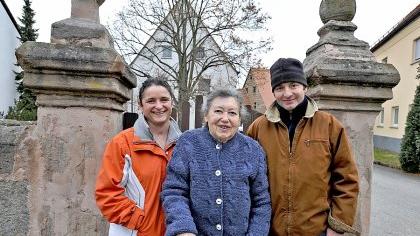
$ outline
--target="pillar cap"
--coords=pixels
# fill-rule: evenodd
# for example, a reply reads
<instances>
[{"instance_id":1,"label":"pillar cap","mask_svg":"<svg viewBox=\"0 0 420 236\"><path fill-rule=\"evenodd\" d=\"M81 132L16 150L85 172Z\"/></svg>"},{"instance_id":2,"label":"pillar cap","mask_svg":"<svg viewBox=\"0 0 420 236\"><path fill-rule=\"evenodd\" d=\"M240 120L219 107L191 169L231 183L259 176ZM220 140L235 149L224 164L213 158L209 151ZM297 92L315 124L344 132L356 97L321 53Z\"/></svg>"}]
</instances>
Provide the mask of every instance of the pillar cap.
<instances>
[{"instance_id":1,"label":"pillar cap","mask_svg":"<svg viewBox=\"0 0 420 236\"><path fill-rule=\"evenodd\" d=\"M354 18L356 11L356 4L355 0L322 0L321 4L320 5L319 12L321 19L324 24L331 20L344 21L350 21Z\"/></svg>"}]
</instances>

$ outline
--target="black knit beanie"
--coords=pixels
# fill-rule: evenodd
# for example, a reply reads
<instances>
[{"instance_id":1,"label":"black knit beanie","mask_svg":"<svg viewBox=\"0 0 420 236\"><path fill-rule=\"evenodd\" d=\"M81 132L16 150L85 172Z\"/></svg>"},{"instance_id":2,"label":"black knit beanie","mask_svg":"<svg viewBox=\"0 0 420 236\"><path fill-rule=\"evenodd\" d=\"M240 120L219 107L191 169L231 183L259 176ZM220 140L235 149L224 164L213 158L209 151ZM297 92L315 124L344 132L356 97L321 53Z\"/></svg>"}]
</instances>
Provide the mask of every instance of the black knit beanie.
<instances>
[{"instance_id":1,"label":"black knit beanie","mask_svg":"<svg viewBox=\"0 0 420 236\"><path fill-rule=\"evenodd\" d=\"M291 58L280 58L272 65L270 69L271 77L271 83L272 91L274 91L274 88L282 83L287 82L297 82L307 87L307 81L304 75L302 63L299 60Z\"/></svg>"}]
</instances>

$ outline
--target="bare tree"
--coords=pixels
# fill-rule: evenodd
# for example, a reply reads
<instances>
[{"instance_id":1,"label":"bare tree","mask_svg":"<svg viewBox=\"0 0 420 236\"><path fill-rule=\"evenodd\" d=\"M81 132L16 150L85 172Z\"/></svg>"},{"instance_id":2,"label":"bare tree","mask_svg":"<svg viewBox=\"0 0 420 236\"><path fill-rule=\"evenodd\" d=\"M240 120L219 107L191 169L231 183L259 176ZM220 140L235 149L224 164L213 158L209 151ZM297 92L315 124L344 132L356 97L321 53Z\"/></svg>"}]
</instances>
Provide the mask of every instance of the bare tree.
<instances>
[{"instance_id":1,"label":"bare tree","mask_svg":"<svg viewBox=\"0 0 420 236\"><path fill-rule=\"evenodd\" d=\"M227 64L231 64L237 72L245 75L246 70L251 66L260 65L260 60L256 55L263 53L271 49L271 39L267 37L265 25L270 18L267 14L263 13L254 0L130 0L129 5L118 14L118 19L110 26L110 30L115 40L115 44L127 61L135 57L141 57L160 72L151 70L152 66L146 67L132 66L133 71L140 77L164 77L173 84L177 90L176 104L178 109L178 121L182 120L181 114L183 104L197 94L199 81L205 79L205 72L212 68ZM176 57L176 63L162 59L162 53L169 49ZM206 46L210 43L213 47Z\"/></svg>"}]
</instances>

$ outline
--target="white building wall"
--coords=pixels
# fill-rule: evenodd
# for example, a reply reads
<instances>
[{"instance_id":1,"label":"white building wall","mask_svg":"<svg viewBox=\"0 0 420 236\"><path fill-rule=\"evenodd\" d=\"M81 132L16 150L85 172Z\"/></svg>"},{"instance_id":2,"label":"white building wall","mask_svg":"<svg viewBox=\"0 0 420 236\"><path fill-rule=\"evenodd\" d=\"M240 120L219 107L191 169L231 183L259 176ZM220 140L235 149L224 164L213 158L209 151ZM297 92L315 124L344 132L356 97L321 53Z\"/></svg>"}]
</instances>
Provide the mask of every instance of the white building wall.
<instances>
[{"instance_id":1,"label":"white building wall","mask_svg":"<svg viewBox=\"0 0 420 236\"><path fill-rule=\"evenodd\" d=\"M387 63L393 64L398 71L401 79L399 83L392 90L393 94L393 98L387 101L382 104L383 112L383 123L380 122L380 114L377 118L374 129L374 143L376 147L400 153L401 140L405 132L406 122L407 116L411 108L410 106L413 102L416 88L420 83L420 81L416 79L417 69L420 63L420 59L415 60L416 40L420 39L420 18L417 18L375 51L374 54L378 61L381 62L386 58ZM393 124L393 107L398 107L398 125Z\"/></svg>"},{"instance_id":2,"label":"white building wall","mask_svg":"<svg viewBox=\"0 0 420 236\"><path fill-rule=\"evenodd\" d=\"M0 4L0 53L0 108L0 112L5 113L8 111L8 107L14 105L14 99L17 98L17 95L15 83L15 75L13 71L20 71L19 67L15 66L16 62L15 49L19 47L20 43L19 36L18 32L9 16L4 8L2 4Z\"/></svg>"}]
</instances>

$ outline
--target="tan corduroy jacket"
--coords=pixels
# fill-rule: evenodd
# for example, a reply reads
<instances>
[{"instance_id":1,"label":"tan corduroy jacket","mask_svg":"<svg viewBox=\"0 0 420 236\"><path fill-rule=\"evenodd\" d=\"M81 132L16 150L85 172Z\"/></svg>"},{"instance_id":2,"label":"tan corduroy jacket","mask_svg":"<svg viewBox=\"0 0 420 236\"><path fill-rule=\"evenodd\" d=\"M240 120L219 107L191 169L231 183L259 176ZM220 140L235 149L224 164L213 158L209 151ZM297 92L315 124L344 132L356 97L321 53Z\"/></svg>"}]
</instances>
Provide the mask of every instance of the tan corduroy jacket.
<instances>
[{"instance_id":1,"label":"tan corduroy jacket","mask_svg":"<svg viewBox=\"0 0 420 236\"><path fill-rule=\"evenodd\" d=\"M356 210L359 187L358 182L358 174L356 166L345 130L339 121L330 114L318 110L314 101L308 98L308 104L305 116L301 119L296 128L291 148L287 128L281 120L279 112L274 104L268 109L265 115L258 118L249 128L247 133L261 144L267 156L268 172L272 205L272 224L270 235L308 235L315 236L319 235L329 227L338 232L349 232L359 234L352 227Z\"/></svg>"}]
</instances>

